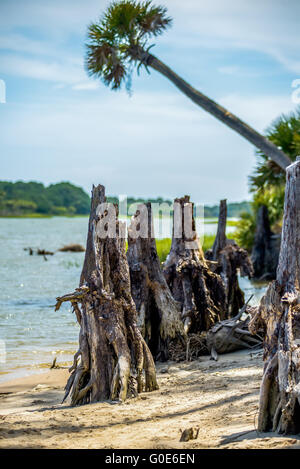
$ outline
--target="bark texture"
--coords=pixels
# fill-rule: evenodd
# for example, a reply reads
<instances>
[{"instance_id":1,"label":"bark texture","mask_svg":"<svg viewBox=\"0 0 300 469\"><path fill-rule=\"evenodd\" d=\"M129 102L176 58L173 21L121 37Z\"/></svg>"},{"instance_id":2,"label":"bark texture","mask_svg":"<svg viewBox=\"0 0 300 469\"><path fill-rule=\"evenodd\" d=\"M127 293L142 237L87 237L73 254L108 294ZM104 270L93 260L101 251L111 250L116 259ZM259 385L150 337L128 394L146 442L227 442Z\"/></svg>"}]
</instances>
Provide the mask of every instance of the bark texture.
<instances>
[{"instance_id":1,"label":"bark texture","mask_svg":"<svg viewBox=\"0 0 300 469\"><path fill-rule=\"evenodd\" d=\"M276 271L278 263L280 244L280 235L276 235L271 231L267 207L263 205L258 209L256 230L254 243L251 255L251 259L253 264L254 273L254 277L263 280L274 280L276 277Z\"/></svg>"},{"instance_id":2,"label":"bark texture","mask_svg":"<svg viewBox=\"0 0 300 469\"><path fill-rule=\"evenodd\" d=\"M199 243L195 229L195 223L193 215L193 205L190 201L188 196L179 199L175 199L174 204L173 229L171 249L162 269L173 296L181 305L181 316L186 332L194 333L208 330L213 324L225 317L225 295L224 286L221 277L210 270L204 257L203 251Z\"/></svg>"},{"instance_id":3,"label":"bark texture","mask_svg":"<svg viewBox=\"0 0 300 469\"><path fill-rule=\"evenodd\" d=\"M147 203L139 207L135 215L132 219L131 224L128 230L128 244L127 257L130 270L131 286L131 290L138 314L138 325L155 359L163 361L169 359L170 355L170 349L177 345L173 342L179 341L185 344L186 340L186 336L180 316L180 304L176 302L173 298L162 271L156 248L156 244L153 231L153 221L152 216L151 203ZM139 231L144 232L144 236L136 236ZM141 225L144 222L146 226L144 231ZM147 211L142 217L142 209ZM142 230L137 231L137 227Z\"/></svg>"},{"instance_id":4,"label":"bark texture","mask_svg":"<svg viewBox=\"0 0 300 469\"><path fill-rule=\"evenodd\" d=\"M265 295L262 299L257 313L249 325L249 330L254 334L259 327L263 327L265 332L264 343L264 371L260 393L258 427L259 431L275 431L286 434L300 433L300 157L297 161L288 167L286 173L286 187L281 246L276 278L270 285Z\"/></svg>"},{"instance_id":5,"label":"bark texture","mask_svg":"<svg viewBox=\"0 0 300 469\"><path fill-rule=\"evenodd\" d=\"M242 276L252 277L253 273L253 269L251 261L246 250L238 246L236 242L226 237L227 205L225 200L221 200L220 205L218 227L216 236L213 247L205 253L206 258L210 261L211 269L220 275L225 285L226 299L226 319L238 314L240 309L244 304L244 292L239 288L238 273Z\"/></svg>"},{"instance_id":6,"label":"bark texture","mask_svg":"<svg viewBox=\"0 0 300 469\"><path fill-rule=\"evenodd\" d=\"M85 258L80 280L80 287L70 294L57 298L57 310L63 301L70 301L76 314L80 326L79 343L79 348L74 357L74 362L70 370L71 374L66 386L65 399L70 393L72 405L83 404L110 399L124 401L129 395L135 395L143 390L149 391L157 389L156 374L153 358L137 326L136 308L130 292L130 276L125 250L125 238L120 235L124 227L115 216L116 236L103 238L98 236L98 223L102 223L105 229L105 218L108 211L99 211L99 204L105 203L105 190L103 186L93 187ZM143 381L143 369L145 373L145 385Z\"/></svg>"}]
</instances>

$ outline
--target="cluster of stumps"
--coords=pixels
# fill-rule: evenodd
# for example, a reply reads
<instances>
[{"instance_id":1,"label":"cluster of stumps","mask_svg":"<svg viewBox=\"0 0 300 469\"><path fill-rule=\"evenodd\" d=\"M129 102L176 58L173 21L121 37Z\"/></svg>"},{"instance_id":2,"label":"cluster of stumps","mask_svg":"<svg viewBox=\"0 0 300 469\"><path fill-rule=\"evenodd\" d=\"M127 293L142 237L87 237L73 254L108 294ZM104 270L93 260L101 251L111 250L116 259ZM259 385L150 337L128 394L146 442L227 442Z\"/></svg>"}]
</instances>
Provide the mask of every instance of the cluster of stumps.
<instances>
[{"instance_id":1,"label":"cluster of stumps","mask_svg":"<svg viewBox=\"0 0 300 469\"><path fill-rule=\"evenodd\" d=\"M123 224L116 213L116 232L114 237L97 236L97 224L100 216L97 207L106 202L104 186L93 187L86 251L79 287L72 293L57 298L57 310L63 301L70 301L80 325L79 348L75 355L66 389L65 398L70 395L72 405L108 400L122 401L139 393L158 389L155 367L155 361L190 359L191 343L200 344L198 354L194 344L193 358L204 352L217 359L218 354L244 347L255 348L264 341L264 374L261 388L259 422L259 431L273 430L283 433L296 433L300 431L300 308L299 304L300 264L300 160L287 168L287 179L285 208L280 255L276 280L271 283L259 306L248 307L238 283L238 274L251 277L253 273L252 264L247 252L233 241L226 238L226 201L221 201L217 235L212 249L204 253L197 238L194 217L190 218L191 228L187 237L183 228L182 237L175 237L173 232L171 250L164 264L160 263L153 234L152 204L146 204L148 236L132 236L131 226L136 228L139 210L134 216L128 229L127 250ZM182 208L182 227L186 226L185 207L189 204L193 215L193 205L187 196L174 201Z\"/></svg>"}]
</instances>

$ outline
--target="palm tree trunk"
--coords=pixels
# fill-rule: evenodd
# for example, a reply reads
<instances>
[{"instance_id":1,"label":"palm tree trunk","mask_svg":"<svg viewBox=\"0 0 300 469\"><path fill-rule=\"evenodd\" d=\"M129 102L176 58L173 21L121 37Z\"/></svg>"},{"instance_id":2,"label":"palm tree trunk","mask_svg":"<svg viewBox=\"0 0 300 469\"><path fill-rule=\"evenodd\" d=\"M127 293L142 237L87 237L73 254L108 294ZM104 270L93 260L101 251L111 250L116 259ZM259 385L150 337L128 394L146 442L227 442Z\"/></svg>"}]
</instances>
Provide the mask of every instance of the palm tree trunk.
<instances>
[{"instance_id":1,"label":"palm tree trunk","mask_svg":"<svg viewBox=\"0 0 300 469\"><path fill-rule=\"evenodd\" d=\"M226 109L218 104L214 101L194 88L178 75L170 68L156 57L142 49L134 47L130 52L133 59L138 60L147 66L150 66L170 80L171 82L196 104L201 107L216 118L248 140L251 143L261 150L266 155L270 158L280 167L284 169L292 163L288 156L269 140Z\"/></svg>"}]
</instances>

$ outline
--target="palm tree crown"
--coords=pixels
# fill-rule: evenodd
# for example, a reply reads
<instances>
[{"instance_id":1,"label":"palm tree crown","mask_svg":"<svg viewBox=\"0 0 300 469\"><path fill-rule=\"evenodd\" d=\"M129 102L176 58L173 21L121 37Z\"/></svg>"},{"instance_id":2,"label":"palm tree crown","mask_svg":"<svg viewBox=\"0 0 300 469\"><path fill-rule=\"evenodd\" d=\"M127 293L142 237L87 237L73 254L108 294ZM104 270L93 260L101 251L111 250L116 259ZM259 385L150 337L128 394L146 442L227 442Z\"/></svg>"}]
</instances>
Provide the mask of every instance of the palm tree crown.
<instances>
[{"instance_id":1,"label":"palm tree crown","mask_svg":"<svg viewBox=\"0 0 300 469\"><path fill-rule=\"evenodd\" d=\"M126 79L130 79L131 69L132 71L131 63L139 61L139 67L144 62L139 59L137 51L144 50L148 51L150 47L148 43L149 39L163 33L162 32L171 25L172 19L167 16L167 11L164 7L151 5L151 1L140 2L129 0L113 1L98 23L91 24L88 29L88 37L89 41L86 45L87 49L86 63L88 74L98 77L102 79L105 85L109 86L113 89L118 89Z\"/></svg>"},{"instance_id":2,"label":"palm tree crown","mask_svg":"<svg viewBox=\"0 0 300 469\"><path fill-rule=\"evenodd\" d=\"M278 147L282 149L289 157L293 162L300 153L300 106L293 112L282 115L272 122L271 126L267 130L266 137ZM285 171L281 168L265 154L261 150L257 150L257 164L254 172L250 177L250 182L252 191L262 192L266 189L270 189L272 187L284 186L286 177Z\"/></svg>"}]
</instances>

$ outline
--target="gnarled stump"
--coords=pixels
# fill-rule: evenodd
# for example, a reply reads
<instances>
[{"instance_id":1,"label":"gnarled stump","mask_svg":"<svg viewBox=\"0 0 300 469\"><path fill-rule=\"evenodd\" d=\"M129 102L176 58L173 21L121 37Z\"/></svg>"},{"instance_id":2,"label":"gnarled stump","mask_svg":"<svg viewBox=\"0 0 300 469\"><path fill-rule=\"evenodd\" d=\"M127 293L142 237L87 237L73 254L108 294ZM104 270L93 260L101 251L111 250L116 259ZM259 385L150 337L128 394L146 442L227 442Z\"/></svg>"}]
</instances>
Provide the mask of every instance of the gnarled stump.
<instances>
[{"instance_id":1,"label":"gnarled stump","mask_svg":"<svg viewBox=\"0 0 300 469\"><path fill-rule=\"evenodd\" d=\"M276 235L271 231L268 213L268 209L264 204L258 209L257 222L254 243L251 255L251 258L254 270L254 277L259 279L272 280L276 278L276 271L278 263L280 244L280 235Z\"/></svg>"},{"instance_id":2,"label":"gnarled stump","mask_svg":"<svg viewBox=\"0 0 300 469\"><path fill-rule=\"evenodd\" d=\"M163 271L173 296L181 305L181 315L186 331L191 333L204 331L209 329L215 323L225 317L225 295L224 286L221 277L209 269L195 231L195 223L193 215L193 205L190 201L188 196L179 199L175 199L174 204L172 243L170 252L164 264Z\"/></svg>"},{"instance_id":3,"label":"gnarled stump","mask_svg":"<svg viewBox=\"0 0 300 469\"><path fill-rule=\"evenodd\" d=\"M225 200L221 200L220 203L219 217L217 233L213 246L211 250L206 251L205 256L208 261L214 261L209 264L212 270L221 276L225 286L226 296L226 319L238 314L239 310L244 305L244 292L239 288L238 277L238 270L241 276L248 276L249 279L253 274L253 269L251 261L246 250L238 246L236 242L226 237L227 205Z\"/></svg>"},{"instance_id":4,"label":"gnarled stump","mask_svg":"<svg viewBox=\"0 0 300 469\"><path fill-rule=\"evenodd\" d=\"M75 354L73 366L69 369L71 373L66 388L65 399L70 392L72 405L82 404L110 399L124 401L128 395L143 391L143 368L145 372L145 390L150 391L157 388L155 367L152 356L136 324L136 309L130 291L130 276L125 250L125 237L120 236L124 226L117 219L116 213L108 208L108 204L104 205L106 200L104 187L100 185L92 189L92 198L85 258L80 281L80 287L73 293L57 298L57 310L63 301L70 301L75 311L80 326L79 343L79 351ZM106 231L106 237L102 236Z\"/></svg>"},{"instance_id":5,"label":"gnarled stump","mask_svg":"<svg viewBox=\"0 0 300 469\"><path fill-rule=\"evenodd\" d=\"M284 215L281 246L276 278L270 285L265 295L262 299L257 313L249 325L249 330L254 334L260 326L265 329L264 349L264 372L261 385L259 410L258 427L259 431L278 431L279 433L292 434L300 432L300 156L297 161L286 169L286 185Z\"/></svg>"},{"instance_id":6,"label":"gnarled stump","mask_svg":"<svg viewBox=\"0 0 300 469\"><path fill-rule=\"evenodd\" d=\"M151 203L139 205L135 215L132 219L131 224L128 229L128 243L127 258L130 270L132 296L134 300L138 314L138 325L153 355L156 360L167 360L169 357L169 347L175 345L174 342L179 341L185 343L186 336L180 316L180 306L173 298L162 271L159 258L157 254L156 245L153 230L153 221L152 216Z\"/></svg>"}]
</instances>

